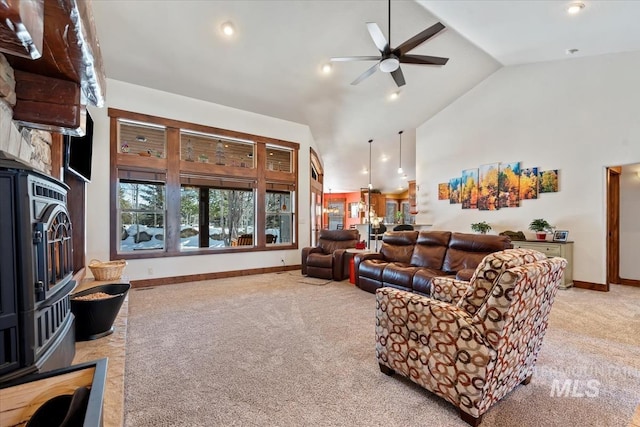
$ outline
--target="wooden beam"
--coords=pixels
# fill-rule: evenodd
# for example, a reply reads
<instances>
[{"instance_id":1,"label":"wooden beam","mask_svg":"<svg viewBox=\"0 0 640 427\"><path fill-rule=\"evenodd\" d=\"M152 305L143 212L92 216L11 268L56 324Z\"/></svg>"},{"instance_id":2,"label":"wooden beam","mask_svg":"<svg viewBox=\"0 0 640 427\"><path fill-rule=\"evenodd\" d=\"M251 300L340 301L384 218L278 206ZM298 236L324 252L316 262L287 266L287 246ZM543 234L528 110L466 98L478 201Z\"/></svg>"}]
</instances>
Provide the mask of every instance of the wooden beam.
<instances>
[{"instance_id":1,"label":"wooden beam","mask_svg":"<svg viewBox=\"0 0 640 427\"><path fill-rule=\"evenodd\" d=\"M0 52L2 52L33 60L40 58L43 53L44 15L44 0L14 0L2 2L2 7L0 7Z\"/></svg>"},{"instance_id":2,"label":"wooden beam","mask_svg":"<svg viewBox=\"0 0 640 427\"><path fill-rule=\"evenodd\" d=\"M70 129L75 131L71 134L81 135L85 133L80 120L85 107L80 104L80 85L74 82L48 77L41 75L15 70L16 84L16 104L14 108L14 120L22 125L32 128L41 129L53 132L69 133Z\"/></svg>"},{"instance_id":3,"label":"wooden beam","mask_svg":"<svg viewBox=\"0 0 640 427\"><path fill-rule=\"evenodd\" d=\"M13 56L7 58L14 69L74 82L80 85L83 95L83 104L91 104L101 108L104 104L106 78L91 6L91 1L85 0L51 0L44 3L44 17L46 24L44 30L44 47L42 57L36 61Z\"/></svg>"}]
</instances>

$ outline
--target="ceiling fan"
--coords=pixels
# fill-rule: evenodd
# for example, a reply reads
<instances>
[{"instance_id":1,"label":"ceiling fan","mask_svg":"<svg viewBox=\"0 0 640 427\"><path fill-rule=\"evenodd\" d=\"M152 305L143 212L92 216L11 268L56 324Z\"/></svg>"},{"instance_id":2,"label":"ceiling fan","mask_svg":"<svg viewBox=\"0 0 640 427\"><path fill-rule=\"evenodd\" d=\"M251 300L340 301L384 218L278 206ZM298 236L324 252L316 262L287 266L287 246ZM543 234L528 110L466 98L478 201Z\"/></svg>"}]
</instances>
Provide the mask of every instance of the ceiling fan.
<instances>
[{"instance_id":1,"label":"ceiling fan","mask_svg":"<svg viewBox=\"0 0 640 427\"><path fill-rule=\"evenodd\" d=\"M389 33L388 42L377 24L372 22L366 23L370 35L374 43L380 52L380 56L366 56L334 57L330 60L334 62L349 61L379 61L355 79L351 84L356 85L374 73L378 68L383 72L390 73L398 87L405 85L405 81L404 76L400 67L400 63L427 65L445 65L449 58L420 55L411 55L407 53L443 30L445 26L439 22L426 29L407 40L394 49L390 47L390 36L391 8L389 0L389 10L388 14L389 24Z\"/></svg>"}]
</instances>

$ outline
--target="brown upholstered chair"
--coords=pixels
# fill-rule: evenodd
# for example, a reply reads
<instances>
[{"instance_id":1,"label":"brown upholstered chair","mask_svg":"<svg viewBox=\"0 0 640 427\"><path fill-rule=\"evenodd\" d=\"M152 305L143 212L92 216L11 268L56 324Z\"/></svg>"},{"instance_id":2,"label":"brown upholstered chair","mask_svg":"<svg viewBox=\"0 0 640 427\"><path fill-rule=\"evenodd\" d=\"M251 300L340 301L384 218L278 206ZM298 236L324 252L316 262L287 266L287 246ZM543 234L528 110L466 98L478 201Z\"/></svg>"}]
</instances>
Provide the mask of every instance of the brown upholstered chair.
<instances>
[{"instance_id":1,"label":"brown upholstered chair","mask_svg":"<svg viewBox=\"0 0 640 427\"><path fill-rule=\"evenodd\" d=\"M347 229L349 230L321 230L317 247L307 247L302 249L302 274L314 277L340 281L349 277L349 266L344 255L347 249L354 248L359 240L359 234L357 230Z\"/></svg>"}]
</instances>

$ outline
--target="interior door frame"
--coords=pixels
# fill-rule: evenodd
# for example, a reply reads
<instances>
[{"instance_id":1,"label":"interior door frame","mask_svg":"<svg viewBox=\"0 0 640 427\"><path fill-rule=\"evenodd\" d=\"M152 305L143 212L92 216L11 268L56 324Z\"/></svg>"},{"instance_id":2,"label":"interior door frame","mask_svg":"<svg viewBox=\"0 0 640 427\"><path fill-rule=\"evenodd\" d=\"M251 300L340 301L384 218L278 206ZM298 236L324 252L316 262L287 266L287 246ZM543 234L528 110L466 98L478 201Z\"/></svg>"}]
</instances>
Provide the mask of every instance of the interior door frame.
<instances>
[{"instance_id":1,"label":"interior door frame","mask_svg":"<svg viewBox=\"0 0 640 427\"><path fill-rule=\"evenodd\" d=\"M310 205L309 220L310 245L315 246L319 237L319 233L323 226L323 218L324 216L320 210L319 216L316 211L317 206L324 207L323 192L324 171L320 159L314 149L310 147L310 173L309 177L310 187ZM315 179L312 172L315 170L317 176Z\"/></svg>"},{"instance_id":2,"label":"interior door frame","mask_svg":"<svg viewBox=\"0 0 640 427\"><path fill-rule=\"evenodd\" d=\"M622 171L621 166L607 168L607 253L607 279L608 283L620 284L630 286L640 287L640 280L634 279L627 279L620 276L620 259L619 255L620 245L619 221L621 192L620 191L620 182Z\"/></svg>"},{"instance_id":3,"label":"interior door frame","mask_svg":"<svg viewBox=\"0 0 640 427\"><path fill-rule=\"evenodd\" d=\"M621 166L607 167L606 173L607 185L607 232L606 236L607 248L607 260L606 291L609 291L610 284L620 284L619 265L619 249L620 245L619 232L620 202L620 177L622 170Z\"/></svg>"}]
</instances>

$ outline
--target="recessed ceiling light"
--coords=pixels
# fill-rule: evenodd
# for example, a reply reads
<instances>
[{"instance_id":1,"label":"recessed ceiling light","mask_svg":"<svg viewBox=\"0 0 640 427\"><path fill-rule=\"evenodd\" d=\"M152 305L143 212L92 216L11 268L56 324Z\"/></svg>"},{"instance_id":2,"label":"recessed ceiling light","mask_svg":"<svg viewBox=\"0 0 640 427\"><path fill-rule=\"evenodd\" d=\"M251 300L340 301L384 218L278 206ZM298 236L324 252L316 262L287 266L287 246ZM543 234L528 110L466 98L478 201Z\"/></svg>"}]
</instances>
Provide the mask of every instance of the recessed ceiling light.
<instances>
[{"instance_id":1,"label":"recessed ceiling light","mask_svg":"<svg viewBox=\"0 0 640 427\"><path fill-rule=\"evenodd\" d=\"M222 24L221 28L223 32L226 36L231 36L235 33L235 29L232 23L228 21Z\"/></svg>"},{"instance_id":2,"label":"recessed ceiling light","mask_svg":"<svg viewBox=\"0 0 640 427\"><path fill-rule=\"evenodd\" d=\"M572 48L570 49L566 49L565 53L568 55L572 55L580 51L576 48Z\"/></svg>"},{"instance_id":3,"label":"recessed ceiling light","mask_svg":"<svg viewBox=\"0 0 640 427\"><path fill-rule=\"evenodd\" d=\"M332 65L329 63L327 63L323 65L321 69L324 74L329 74L332 70Z\"/></svg>"},{"instance_id":4,"label":"recessed ceiling light","mask_svg":"<svg viewBox=\"0 0 640 427\"><path fill-rule=\"evenodd\" d=\"M576 14L580 12L584 7L585 9L585 4L580 2L575 2L570 4L567 8L567 12L570 14Z\"/></svg>"},{"instance_id":5,"label":"recessed ceiling light","mask_svg":"<svg viewBox=\"0 0 640 427\"><path fill-rule=\"evenodd\" d=\"M391 100L396 100L399 96L400 92L398 91L392 93L391 94L389 97Z\"/></svg>"}]
</instances>

